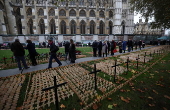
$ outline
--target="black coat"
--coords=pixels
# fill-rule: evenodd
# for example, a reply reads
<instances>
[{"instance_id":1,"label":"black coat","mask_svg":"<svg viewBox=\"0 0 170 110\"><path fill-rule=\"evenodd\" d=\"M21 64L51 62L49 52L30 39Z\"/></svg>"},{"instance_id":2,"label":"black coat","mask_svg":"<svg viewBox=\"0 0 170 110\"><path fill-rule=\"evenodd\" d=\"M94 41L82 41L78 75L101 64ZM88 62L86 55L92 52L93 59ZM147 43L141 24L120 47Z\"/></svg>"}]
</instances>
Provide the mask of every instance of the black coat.
<instances>
[{"instance_id":1,"label":"black coat","mask_svg":"<svg viewBox=\"0 0 170 110\"><path fill-rule=\"evenodd\" d=\"M26 49L28 49L29 54L32 55L36 55L35 44L33 43L28 43Z\"/></svg>"},{"instance_id":2,"label":"black coat","mask_svg":"<svg viewBox=\"0 0 170 110\"><path fill-rule=\"evenodd\" d=\"M66 42L64 46L65 46L65 53L68 52L69 52L70 43L68 42Z\"/></svg>"},{"instance_id":3,"label":"black coat","mask_svg":"<svg viewBox=\"0 0 170 110\"><path fill-rule=\"evenodd\" d=\"M25 55L25 51L21 43L19 42L14 42L13 44L12 42L11 49L12 53L13 51L14 56L24 56Z\"/></svg>"},{"instance_id":4,"label":"black coat","mask_svg":"<svg viewBox=\"0 0 170 110\"><path fill-rule=\"evenodd\" d=\"M75 44L71 44L69 48L69 56L71 60L71 61L75 61L76 59L76 55Z\"/></svg>"}]
</instances>

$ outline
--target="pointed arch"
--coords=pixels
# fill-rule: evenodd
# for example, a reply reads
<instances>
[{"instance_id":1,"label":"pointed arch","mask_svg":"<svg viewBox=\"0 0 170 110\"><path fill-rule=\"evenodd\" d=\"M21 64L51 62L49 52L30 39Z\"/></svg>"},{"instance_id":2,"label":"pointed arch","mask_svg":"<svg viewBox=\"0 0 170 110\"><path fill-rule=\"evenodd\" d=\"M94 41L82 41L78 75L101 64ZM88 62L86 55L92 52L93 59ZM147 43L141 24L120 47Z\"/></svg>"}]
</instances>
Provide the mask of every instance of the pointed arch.
<instances>
[{"instance_id":1,"label":"pointed arch","mask_svg":"<svg viewBox=\"0 0 170 110\"><path fill-rule=\"evenodd\" d=\"M101 10L99 13L100 18L101 17L105 17L104 13L105 12Z\"/></svg>"},{"instance_id":2,"label":"pointed arch","mask_svg":"<svg viewBox=\"0 0 170 110\"><path fill-rule=\"evenodd\" d=\"M71 34L76 34L76 23L73 19L70 23L70 30Z\"/></svg>"},{"instance_id":3,"label":"pointed arch","mask_svg":"<svg viewBox=\"0 0 170 110\"><path fill-rule=\"evenodd\" d=\"M103 21L100 21L99 27L100 29L99 30L99 34L104 34L104 32L105 26Z\"/></svg>"},{"instance_id":4,"label":"pointed arch","mask_svg":"<svg viewBox=\"0 0 170 110\"><path fill-rule=\"evenodd\" d=\"M61 30L60 29L61 34L66 34L66 23L63 19L60 23L60 28Z\"/></svg>"},{"instance_id":5,"label":"pointed arch","mask_svg":"<svg viewBox=\"0 0 170 110\"><path fill-rule=\"evenodd\" d=\"M82 9L79 13L79 16L86 16L86 12L83 10Z\"/></svg>"},{"instance_id":6,"label":"pointed arch","mask_svg":"<svg viewBox=\"0 0 170 110\"><path fill-rule=\"evenodd\" d=\"M29 19L28 23L28 27L29 31L28 29L29 33L30 34L34 34L33 29L33 20L31 19Z\"/></svg>"},{"instance_id":7,"label":"pointed arch","mask_svg":"<svg viewBox=\"0 0 170 110\"><path fill-rule=\"evenodd\" d=\"M59 12L59 16L66 16L66 11L63 9L62 8Z\"/></svg>"},{"instance_id":8,"label":"pointed arch","mask_svg":"<svg viewBox=\"0 0 170 110\"><path fill-rule=\"evenodd\" d=\"M95 23L92 19L92 21L90 21L90 34L95 34Z\"/></svg>"},{"instance_id":9,"label":"pointed arch","mask_svg":"<svg viewBox=\"0 0 170 110\"><path fill-rule=\"evenodd\" d=\"M109 21L109 34L113 34L112 31L113 24L112 21Z\"/></svg>"},{"instance_id":10,"label":"pointed arch","mask_svg":"<svg viewBox=\"0 0 170 110\"><path fill-rule=\"evenodd\" d=\"M69 12L69 16L76 16L76 11L73 9L72 8Z\"/></svg>"},{"instance_id":11,"label":"pointed arch","mask_svg":"<svg viewBox=\"0 0 170 110\"><path fill-rule=\"evenodd\" d=\"M50 9L48 14L50 15L48 16L55 16L55 10L52 8Z\"/></svg>"},{"instance_id":12,"label":"pointed arch","mask_svg":"<svg viewBox=\"0 0 170 110\"><path fill-rule=\"evenodd\" d=\"M51 19L49 24L50 26L50 34L56 34L56 29L55 20L53 19Z\"/></svg>"},{"instance_id":13,"label":"pointed arch","mask_svg":"<svg viewBox=\"0 0 170 110\"><path fill-rule=\"evenodd\" d=\"M95 15L95 11L94 10L90 10L90 15L88 16L93 17L97 16Z\"/></svg>"},{"instance_id":14,"label":"pointed arch","mask_svg":"<svg viewBox=\"0 0 170 110\"><path fill-rule=\"evenodd\" d=\"M125 21L122 21L121 26L121 34L125 34Z\"/></svg>"},{"instance_id":15,"label":"pointed arch","mask_svg":"<svg viewBox=\"0 0 170 110\"><path fill-rule=\"evenodd\" d=\"M38 12L39 17L40 16L44 16L44 11L41 7Z\"/></svg>"},{"instance_id":16,"label":"pointed arch","mask_svg":"<svg viewBox=\"0 0 170 110\"><path fill-rule=\"evenodd\" d=\"M113 13L110 9L109 14L109 18L112 18L113 17Z\"/></svg>"},{"instance_id":17,"label":"pointed arch","mask_svg":"<svg viewBox=\"0 0 170 110\"><path fill-rule=\"evenodd\" d=\"M83 19L80 23L80 34L85 34L86 27L86 23Z\"/></svg>"},{"instance_id":18,"label":"pointed arch","mask_svg":"<svg viewBox=\"0 0 170 110\"><path fill-rule=\"evenodd\" d=\"M39 23L40 33L41 34L45 34L45 24L43 19L40 19Z\"/></svg>"},{"instance_id":19,"label":"pointed arch","mask_svg":"<svg viewBox=\"0 0 170 110\"><path fill-rule=\"evenodd\" d=\"M32 14L32 9L30 8L28 8L26 14L27 12L27 16L31 16Z\"/></svg>"}]
</instances>

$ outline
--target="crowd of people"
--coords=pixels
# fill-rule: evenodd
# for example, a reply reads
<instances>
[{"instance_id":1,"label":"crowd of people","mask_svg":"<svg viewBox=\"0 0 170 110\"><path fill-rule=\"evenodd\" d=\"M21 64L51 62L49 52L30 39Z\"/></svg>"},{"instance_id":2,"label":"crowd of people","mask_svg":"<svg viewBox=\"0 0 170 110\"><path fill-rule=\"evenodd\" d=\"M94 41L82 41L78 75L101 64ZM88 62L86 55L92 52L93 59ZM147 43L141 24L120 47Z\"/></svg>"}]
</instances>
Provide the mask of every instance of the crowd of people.
<instances>
[{"instance_id":1,"label":"crowd of people","mask_svg":"<svg viewBox=\"0 0 170 110\"><path fill-rule=\"evenodd\" d=\"M140 48L138 49L142 50L140 49L145 47L145 42L140 40L141 41L133 41L130 39L127 41L119 41L117 42L113 40L111 42L107 41L98 41L98 43L96 39L92 44L93 52L93 56L96 57L97 57L98 54L98 57L102 57L103 55L103 57L109 55L109 54L113 56L115 52L119 51L119 53L123 53L121 52L125 53L126 49L127 49L128 52L133 51L134 47L135 49ZM118 45L118 51L116 48Z\"/></svg>"},{"instance_id":2,"label":"crowd of people","mask_svg":"<svg viewBox=\"0 0 170 110\"><path fill-rule=\"evenodd\" d=\"M27 65L25 58L25 50L23 49L27 49L29 53L29 57L32 63L32 66L36 66L37 65L36 56L39 54L36 52L35 45L31 40L27 40L27 46L25 47L20 43L19 39L15 39L15 42L11 44L11 50L13 53L13 54L15 57L19 70L31 68ZM58 66L61 66L62 65L61 61L57 58L57 51L59 50L59 46L54 43L52 39L48 40L48 45L50 50L49 55L50 55L49 59L49 63L47 69L52 68L52 60L55 59L55 60L58 64ZM75 63L76 57L76 49L75 49L76 47L73 40L71 39L70 38L70 42L66 42L64 46L65 46L65 50L66 60L69 59L70 61L70 63ZM22 61L22 63L24 67L22 67L21 63Z\"/></svg>"}]
</instances>

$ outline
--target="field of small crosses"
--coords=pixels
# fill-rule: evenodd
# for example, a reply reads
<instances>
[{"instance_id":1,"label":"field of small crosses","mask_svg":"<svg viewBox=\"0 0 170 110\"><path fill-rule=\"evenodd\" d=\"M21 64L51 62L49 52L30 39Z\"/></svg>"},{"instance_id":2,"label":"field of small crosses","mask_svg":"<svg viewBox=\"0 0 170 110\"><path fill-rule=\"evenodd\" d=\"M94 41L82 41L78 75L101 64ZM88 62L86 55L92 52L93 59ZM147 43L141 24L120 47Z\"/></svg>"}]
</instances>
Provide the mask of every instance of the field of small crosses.
<instances>
[{"instance_id":1,"label":"field of small crosses","mask_svg":"<svg viewBox=\"0 0 170 110\"><path fill-rule=\"evenodd\" d=\"M68 82L66 84L59 87L57 91L59 104L59 110L101 110L120 109L119 102L113 101L115 99L111 96L118 96L120 100L126 104L130 104L131 98L124 96L117 95L116 91L117 92L126 93L134 90L143 93L144 89L135 89L134 84L132 81L136 81L136 78L145 74L149 71L165 57L170 54L170 46L158 46L152 48L135 52L127 53L115 56L107 57L101 59L68 65L54 68L50 69L46 69L32 72L24 74L20 74L12 76L0 78L0 110L55 110L55 93L53 89L42 91L42 89L54 86L54 76L56 76L56 80L57 84ZM155 103L148 102L148 107L155 107ZM170 94L164 96L170 103ZM95 73L94 65L96 65L96 70L102 70L96 73L96 78ZM127 86L126 85L130 86L132 90L128 89L121 89ZM162 108L163 110L168 110L169 106ZM149 77L153 78L154 74L150 75L149 73ZM153 101L153 96L148 99ZM155 89L153 92L156 94L158 93ZM160 85L160 82L156 83ZM170 90L170 87L167 88ZM170 73L170 69L168 72Z\"/></svg>"}]
</instances>

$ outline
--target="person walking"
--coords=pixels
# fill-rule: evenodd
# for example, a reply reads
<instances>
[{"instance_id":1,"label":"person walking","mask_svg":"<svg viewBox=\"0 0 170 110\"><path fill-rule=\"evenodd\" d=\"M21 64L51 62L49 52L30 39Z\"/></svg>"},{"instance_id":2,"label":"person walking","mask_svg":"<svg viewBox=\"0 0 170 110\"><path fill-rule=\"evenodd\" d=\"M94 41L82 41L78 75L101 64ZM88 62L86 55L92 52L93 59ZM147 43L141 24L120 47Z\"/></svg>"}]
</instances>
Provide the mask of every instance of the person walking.
<instances>
[{"instance_id":1,"label":"person walking","mask_svg":"<svg viewBox=\"0 0 170 110\"><path fill-rule=\"evenodd\" d=\"M123 43L123 48L122 49L124 52L125 54L126 49L127 41L124 40Z\"/></svg>"},{"instance_id":2,"label":"person walking","mask_svg":"<svg viewBox=\"0 0 170 110\"><path fill-rule=\"evenodd\" d=\"M104 58L104 55L105 53L107 58L107 41L104 41L102 45L102 54Z\"/></svg>"},{"instance_id":3,"label":"person walking","mask_svg":"<svg viewBox=\"0 0 170 110\"><path fill-rule=\"evenodd\" d=\"M108 56L110 52L110 43L111 42L107 41L107 47L108 45L107 51Z\"/></svg>"},{"instance_id":4,"label":"person walking","mask_svg":"<svg viewBox=\"0 0 170 110\"><path fill-rule=\"evenodd\" d=\"M37 65L36 58L35 58L37 54L36 49L35 51L35 46L34 42L33 44L31 40L27 40L27 44L28 43L26 48L24 49L28 49L29 55L31 61L33 66L36 66Z\"/></svg>"},{"instance_id":5,"label":"person walking","mask_svg":"<svg viewBox=\"0 0 170 110\"><path fill-rule=\"evenodd\" d=\"M54 40L48 40L48 42L50 46L50 54L49 52L50 55L48 68L52 68L52 60L55 59L55 60L59 65L60 67L62 64L58 58L57 59L56 53L59 49L59 47L54 44L53 41Z\"/></svg>"},{"instance_id":6,"label":"person walking","mask_svg":"<svg viewBox=\"0 0 170 110\"><path fill-rule=\"evenodd\" d=\"M70 43L67 41L64 43L65 51L65 59L66 61L69 53L69 51Z\"/></svg>"},{"instance_id":7,"label":"person walking","mask_svg":"<svg viewBox=\"0 0 170 110\"><path fill-rule=\"evenodd\" d=\"M110 48L111 46L111 55L113 56L114 55L114 51L116 48L116 43L113 39L111 43L111 44Z\"/></svg>"},{"instance_id":8,"label":"person walking","mask_svg":"<svg viewBox=\"0 0 170 110\"><path fill-rule=\"evenodd\" d=\"M128 52L130 52L132 48L132 46L133 44L131 39L129 39L127 43L128 48Z\"/></svg>"},{"instance_id":9,"label":"person walking","mask_svg":"<svg viewBox=\"0 0 170 110\"><path fill-rule=\"evenodd\" d=\"M74 42L71 38L70 41L69 53L70 63L75 63L76 57L76 50Z\"/></svg>"},{"instance_id":10,"label":"person walking","mask_svg":"<svg viewBox=\"0 0 170 110\"><path fill-rule=\"evenodd\" d=\"M102 55L102 41L99 41L98 46L98 57L101 57Z\"/></svg>"},{"instance_id":11,"label":"person walking","mask_svg":"<svg viewBox=\"0 0 170 110\"><path fill-rule=\"evenodd\" d=\"M122 53L122 41L119 41L118 44L119 49L119 53Z\"/></svg>"},{"instance_id":12,"label":"person walking","mask_svg":"<svg viewBox=\"0 0 170 110\"><path fill-rule=\"evenodd\" d=\"M97 46L98 44L96 40L95 40L92 45L93 51L93 57L97 57L96 52L97 54Z\"/></svg>"},{"instance_id":13,"label":"person walking","mask_svg":"<svg viewBox=\"0 0 170 110\"><path fill-rule=\"evenodd\" d=\"M25 55L25 51L22 45L19 40L20 39L15 39L15 42L11 44L11 50L13 53L17 62L17 63L19 70L22 70L21 61L25 69L31 68L27 66L26 61L24 55Z\"/></svg>"},{"instance_id":14,"label":"person walking","mask_svg":"<svg viewBox=\"0 0 170 110\"><path fill-rule=\"evenodd\" d=\"M141 49L142 43L141 39L138 43L139 47L140 51Z\"/></svg>"}]
</instances>

